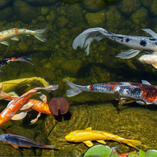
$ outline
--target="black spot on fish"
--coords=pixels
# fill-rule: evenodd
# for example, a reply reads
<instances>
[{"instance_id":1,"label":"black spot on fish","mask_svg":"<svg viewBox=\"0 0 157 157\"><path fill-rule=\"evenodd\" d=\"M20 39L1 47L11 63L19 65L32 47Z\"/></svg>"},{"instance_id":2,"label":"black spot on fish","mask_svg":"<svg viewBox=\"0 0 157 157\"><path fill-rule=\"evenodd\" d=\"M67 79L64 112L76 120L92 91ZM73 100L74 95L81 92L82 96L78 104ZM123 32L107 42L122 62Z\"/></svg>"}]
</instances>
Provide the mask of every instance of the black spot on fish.
<instances>
[{"instance_id":1,"label":"black spot on fish","mask_svg":"<svg viewBox=\"0 0 157 157\"><path fill-rule=\"evenodd\" d=\"M149 38L150 41L155 41L157 39L153 38Z\"/></svg>"},{"instance_id":2,"label":"black spot on fish","mask_svg":"<svg viewBox=\"0 0 157 157\"><path fill-rule=\"evenodd\" d=\"M125 41L128 42L131 40L128 38L126 38Z\"/></svg>"},{"instance_id":3,"label":"black spot on fish","mask_svg":"<svg viewBox=\"0 0 157 157\"><path fill-rule=\"evenodd\" d=\"M145 47L147 43L145 40L141 40L140 43L141 46Z\"/></svg>"},{"instance_id":4,"label":"black spot on fish","mask_svg":"<svg viewBox=\"0 0 157 157\"><path fill-rule=\"evenodd\" d=\"M120 40L122 43L124 38L121 36L112 36L112 39L115 40Z\"/></svg>"}]
</instances>

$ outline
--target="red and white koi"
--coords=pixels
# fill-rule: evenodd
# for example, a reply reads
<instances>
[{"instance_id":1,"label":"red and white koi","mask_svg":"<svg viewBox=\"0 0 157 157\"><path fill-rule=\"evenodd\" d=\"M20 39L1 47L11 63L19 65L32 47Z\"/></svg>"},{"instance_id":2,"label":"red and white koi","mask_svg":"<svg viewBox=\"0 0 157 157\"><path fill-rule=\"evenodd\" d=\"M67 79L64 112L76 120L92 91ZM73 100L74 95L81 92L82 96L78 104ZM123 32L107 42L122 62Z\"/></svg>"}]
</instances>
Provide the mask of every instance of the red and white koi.
<instances>
[{"instance_id":1,"label":"red and white koi","mask_svg":"<svg viewBox=\"0 0 157 157\"><path fill-rule=\"evenodd\" d=\"M106 93L115 95L116 99L118 99L120 104L135 102L139 104L148 105L153 104L157 104L157 86L153 85L151 85L148 81L144 80L142 80L142 83L124 82L117 82L101 83L90 85L83 86L75 84L66 80L67 84L72 88L68 90L67 90L66 94L69 98L70 97L74 96L84 91L89 92L91 92Z\"/></svg>"},{"instance_id":2,"label":"red and white koi","mask_svg":"<svg viewBox=\"0 0 157 157\"><path fill-rule=\"evenodd\" d=\"M46 39L47 38L43 37L43 33L47 30L45 28L43 29L33 30L25 29L17 28L14 28L10 29L0 32L0 43L5 45L8 46L9 46L8 42L6 40L10 39L13 40L17 41L20 40L16 37L19 35L32 35L37 39L43 42L47 41L46 40Z\"/></svg>"}]
</instances>

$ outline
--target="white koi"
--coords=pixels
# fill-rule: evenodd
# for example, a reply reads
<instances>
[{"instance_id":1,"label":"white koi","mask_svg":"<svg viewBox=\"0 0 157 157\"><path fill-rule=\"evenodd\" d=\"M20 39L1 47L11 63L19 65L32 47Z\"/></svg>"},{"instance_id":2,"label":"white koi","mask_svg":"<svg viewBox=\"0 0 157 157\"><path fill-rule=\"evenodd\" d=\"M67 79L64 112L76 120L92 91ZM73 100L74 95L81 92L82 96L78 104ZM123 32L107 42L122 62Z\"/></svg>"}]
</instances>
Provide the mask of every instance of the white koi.
<instances>
[{"instance_id":1,"label":"white koi","mask_svg":"<svg viewBox=\"0 0 157 157\"><path fill-rule=\"evenodd\" d=\"M151 37L139 36L134 36L117 34L109 32L106 30L102 28L98 27L94 28L90 28L84 31L75 38L72 45L74 49L77 49L78 47L83 48L85 48L85 51L88 56L89 54L89 48L91 44L94 40L99 41L105 38L106 37L119 43L129 47L133 49L117 54L119 55L115 56L124 59L129 59L138 55L141 50L144 50L153 51L154 54L157 53L157 33L153 32L151 29L145 28L147 29L141 29L144 31L150 35L151 35Z\"/></svg>"},{"instance_id":2,"label":"white koi","mask_svg":"<svg viewBox=\"0 0 157 157\"><path fill-rule=\"evenodd\" d=\"M16 37L19 35L32 35L39 40L43 42L47 41L46 40L46 39L47 38L43 37L43 33L47 30L45 28L43 29L34 30L24 29L23 29L14 28L10 29L0 32L0 43L5 45L8 46L9 46L8 42L6 40L10 39L16 41L20 40Z\"/></svg>"}]
</instances>

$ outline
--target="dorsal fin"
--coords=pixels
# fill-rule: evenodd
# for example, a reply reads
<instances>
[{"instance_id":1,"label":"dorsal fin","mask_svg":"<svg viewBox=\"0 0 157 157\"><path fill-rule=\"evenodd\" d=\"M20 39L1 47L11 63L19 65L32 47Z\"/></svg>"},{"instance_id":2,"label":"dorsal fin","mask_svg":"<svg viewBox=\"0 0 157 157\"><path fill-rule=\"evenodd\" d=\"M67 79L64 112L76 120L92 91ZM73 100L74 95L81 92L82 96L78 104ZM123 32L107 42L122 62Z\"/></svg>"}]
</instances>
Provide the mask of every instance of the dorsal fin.
<instances>
[{"instance_id":1,"label":"dorsal fin","mask_svg":"<svg viewBox=\"0 0 157 157\"><path fill-rule=\"evenodd\" d=\"M150 84L152 83L150 83L146 80L141 80L142 84L152 85Z\"/></svg>"},{"instance_id":2,"label":"dorsal fin","mask_svg":"<svg viewBox=\"0 0 157 157\"><path fill-rule=\"evenodd\" d=\"M89 127L84 130L92 130L92 127Z\"/></svg>"},{"instance_id":3,"label":"dorsal fin","mask_svg":"<svg viewBox=\"0 0 157 157\"><path fill-rule=\"evenodd\" d=\"M148 28L144 28L146 29L141 29L150 35L155 38L157 38L157 33L156 33L150 29Z\"/></svg>"}]
</instances>

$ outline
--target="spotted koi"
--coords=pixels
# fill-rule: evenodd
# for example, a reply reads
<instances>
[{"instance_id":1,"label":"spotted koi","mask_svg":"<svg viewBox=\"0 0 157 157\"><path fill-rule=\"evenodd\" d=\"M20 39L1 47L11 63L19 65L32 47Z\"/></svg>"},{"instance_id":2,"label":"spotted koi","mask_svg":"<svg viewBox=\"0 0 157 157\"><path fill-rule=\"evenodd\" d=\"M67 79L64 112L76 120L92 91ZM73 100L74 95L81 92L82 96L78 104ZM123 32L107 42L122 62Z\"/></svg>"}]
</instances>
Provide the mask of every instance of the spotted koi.
<instances>
[{"instance_id":1,"label":"spotted koi","mask_svg":"<svg viewBox=\"0 0 157 157\"><path fill-rule=\"evenodd\" d=\"M117 101L118 99L120 104L135 102L139 104L148 105L153 104L157 104L157 86L153 85L151 85L148 81L144 80L142 80L142 83L124 82L117 82L101 83L90 85L83 86L75 84L67 80L66 81L69 87L71 88L66 91L66 95L69 97L71 97L79 94L84 91L87 92L91 92L104 93L113 94L116 98Z\"/></svg>"},{"instance_id":2,"label":"spotted koi","mask_svg":"<svg viewBox=\"0 0 157 157\"><path fill-rule=\"evenodd\" d=\"M16 37L19 35L32 35L37 39L43 42L47 41L46 40L46 39L47 38L43 37L43 33L47 30L45 29L32 30L26 29L17 28L13 28L11 29L5 30L1 32L0 33L0 43L4 45L9 46L8 42L6 40L10 39L16 41L20 40Z\"/></svg>"},{"instance_id":3,"label":"spotted koi","mask_svg":"<svg viewBox=\"0 0 157 157\"><path fill-rule=\"evenodd\" d=\"M87 29L77 36L74 40L72 45L74 49L77 49L78 47L83 48L85 48L85 51L88 56L89 54L89 50L91 43L95 40L99 41L105 38L106 37L112 40L129 47L133 49L123 52L119 53L119 54L115 56L118 57L122 59L129 59L139 54L141 50L144 50L153 51L153 54L157 55L157 33L156 33L150 29L147 28L142 30L150 35L151 35L151 37L139 36L134 36L118 34L113 33L106 30L102 28L98 27L94 28L91 28ZM141 60L140 60L141 62L143 61ZM148 62L143 62L146 63Z\"/></svg>"}]
</instances>

